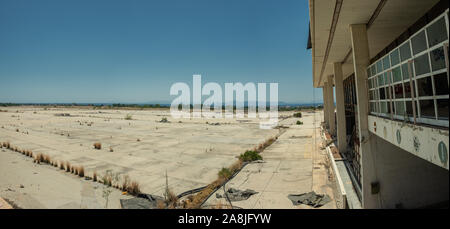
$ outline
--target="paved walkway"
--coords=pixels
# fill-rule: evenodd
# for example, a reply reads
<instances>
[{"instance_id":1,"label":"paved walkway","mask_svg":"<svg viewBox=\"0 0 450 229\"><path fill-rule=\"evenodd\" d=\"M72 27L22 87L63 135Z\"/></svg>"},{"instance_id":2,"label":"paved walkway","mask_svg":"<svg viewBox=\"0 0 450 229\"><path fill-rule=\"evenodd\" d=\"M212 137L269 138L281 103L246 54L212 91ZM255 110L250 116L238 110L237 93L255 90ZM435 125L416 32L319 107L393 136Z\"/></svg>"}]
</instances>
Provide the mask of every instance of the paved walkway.
<instances>
[{"instance_id":1,"label":"paved walkway","mask_svg":"<svg viewBox=\"0 0 450 229\"><path fill-rule=\"evenodd\" d=\"M304 125L296 125L298 118L291 118L281 121L282 125L289 126L285 133L281 135L277 141L269 147L262 153L265 163L253 163L248 165L237 175L227 183L226 189L233 188L242 190L249 189L257 191L258 193L243 201L232 202L234 206L248 209L271 208L279 208L283 209L296 208L311 208L305 205L294 206L291 201L286 197L290 194L299 194L307 192L314 191L319 194L328 194L333 200L333 192L331 184L328 180L328 172L325 161L326 156L325 151L319 151L320 138L319 131L321 113L316 113L315 118L313 113L302 112ZM204 205L224 204L227 202L223 199L217 199L214 193ZM336 208L334 200L320 208ZM223 195L223 188L216 192Z\"/></svg>"}]
</instances>

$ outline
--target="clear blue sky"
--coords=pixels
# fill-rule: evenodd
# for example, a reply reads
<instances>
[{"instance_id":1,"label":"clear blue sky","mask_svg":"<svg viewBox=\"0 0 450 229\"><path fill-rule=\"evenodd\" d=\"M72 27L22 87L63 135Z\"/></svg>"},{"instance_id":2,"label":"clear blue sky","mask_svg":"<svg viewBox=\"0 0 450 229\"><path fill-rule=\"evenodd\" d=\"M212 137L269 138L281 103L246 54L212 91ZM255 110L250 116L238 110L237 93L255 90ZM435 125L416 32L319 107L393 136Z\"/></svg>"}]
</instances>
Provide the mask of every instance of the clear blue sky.
<instances>
[{"instance_id":1,"label":"clear blue sky","mask_svg":"<svg viewBox=\"0 0 450 229\"><path fill-rule=\"evenodd\" d=\"M306 49L308 34L308 0L149 0L145 1L55 0L26 1L18 0L0 0L0 102L113 102L132 103L170 101L169 89L172 84L179 81L191 84L193 74L202 74L203 83L212 81L222 84L226 82L279 82L279 100L285 102L313 102L311 51ZM320 90L316 88L316 101L322 100Z\"/></svg>"}]
</instances>

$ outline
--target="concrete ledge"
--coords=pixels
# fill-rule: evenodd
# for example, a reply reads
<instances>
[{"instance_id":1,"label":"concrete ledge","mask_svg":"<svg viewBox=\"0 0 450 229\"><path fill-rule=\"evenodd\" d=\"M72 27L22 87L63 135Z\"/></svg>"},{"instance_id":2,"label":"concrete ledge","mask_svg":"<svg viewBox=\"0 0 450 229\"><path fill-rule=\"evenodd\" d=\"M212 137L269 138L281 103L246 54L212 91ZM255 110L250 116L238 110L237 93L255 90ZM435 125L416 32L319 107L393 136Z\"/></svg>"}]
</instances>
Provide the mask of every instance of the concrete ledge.
<instances>
[{"instance_id":1,"label":"concrete ledge","mask_svg":"<svg viewBox=\"0 0 450 229\"><path fill-rule=\"evenodd\" d=\"M333 174L336 181L336 187L339 195L341 196L342 200L342 206L338 206L338 203L336 203L337 206L341 208L346 209L348 205L347 202L347 196L344 185L342 181L340 173L337 167L336 162L333 155L330 147L332 145L333 147L335 143L331 143L330 146L328 146L326 146L327 155L330 161L331 166L333 170ZM325 142L325 143L331 140L330 138L329 140L329 133L327 136L326 130L322 127L321 126L322 137Z\"/></svg>"},{"instance_id":2,"label":"concrete ledge","mask_svg":"<svg viewBox=\"0 0 450 229\"><path fill-rule=\"evenodd\" d=\"M342 208L347 208L347 196L343 182L339 171L337 167L336 162L329 146L327 146L326 149L327 153L331 163L337 184L338 191L339 191L342 198L342 202L343 204Z\"/></svg>"}]
</instances>

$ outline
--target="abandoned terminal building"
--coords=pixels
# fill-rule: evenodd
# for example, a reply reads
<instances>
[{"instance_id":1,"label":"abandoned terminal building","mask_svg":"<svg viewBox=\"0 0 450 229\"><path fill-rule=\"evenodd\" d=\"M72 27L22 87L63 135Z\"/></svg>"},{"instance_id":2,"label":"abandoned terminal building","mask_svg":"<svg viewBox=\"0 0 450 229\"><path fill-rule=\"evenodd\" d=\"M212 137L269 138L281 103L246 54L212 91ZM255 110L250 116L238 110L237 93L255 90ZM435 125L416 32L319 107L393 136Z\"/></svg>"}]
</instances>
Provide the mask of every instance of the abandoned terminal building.
<instances>
[{"instance_id":1,"label":"abandoned terminal building","mask_svg":"<svg viewBox=\"0 0 450 229\"><path fill-rule=\"evenodd\" d=\"M449 30L449 2L445 0L309 0L310 28L308 46L312 51L313 84L315 88L323 88L324 108L324 129L339 155L336 161L345 165L344 169L335 166L338 174L349 177L350 187L344 187L347 194L354 192L356 198L352 199L347 195L347 208L399 208L448 207L449 191L449 116L448 112L449 92L449 61L448 52Z\"/></svg>"}]
</instances>

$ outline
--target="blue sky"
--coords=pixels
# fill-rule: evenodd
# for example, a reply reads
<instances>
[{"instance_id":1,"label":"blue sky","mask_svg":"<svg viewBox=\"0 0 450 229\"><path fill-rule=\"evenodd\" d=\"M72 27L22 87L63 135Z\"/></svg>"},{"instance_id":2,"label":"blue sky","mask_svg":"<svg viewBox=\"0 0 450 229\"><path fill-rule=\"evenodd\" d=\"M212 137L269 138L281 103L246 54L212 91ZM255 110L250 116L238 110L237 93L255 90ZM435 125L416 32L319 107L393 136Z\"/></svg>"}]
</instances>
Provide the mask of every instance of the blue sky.
<instances>
[{"instance_id":1,"label":"blue sky","mask_svg":"<svg viewBox=\"0 0 450 229\"><path fill-rule=\"evenodd\" d=\"M111 102L134 103L172 101L168 91L174 82L185 82L192 85L192 74L201 74L203 82L215 82L219 83L232 82L279 83L279 100L285 102L313 102L311 51L306 49L308 33L308 9L307 0L150 0L145 1L53 0L28 1L16 0L0 0L0 102ZM315 101L321 101L321 91L316 88Z\"/></svg>"}]
</instances>

